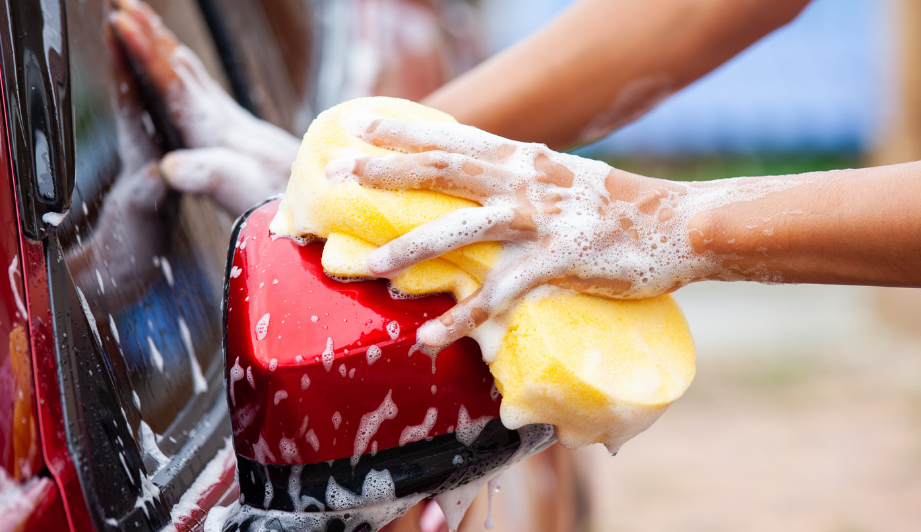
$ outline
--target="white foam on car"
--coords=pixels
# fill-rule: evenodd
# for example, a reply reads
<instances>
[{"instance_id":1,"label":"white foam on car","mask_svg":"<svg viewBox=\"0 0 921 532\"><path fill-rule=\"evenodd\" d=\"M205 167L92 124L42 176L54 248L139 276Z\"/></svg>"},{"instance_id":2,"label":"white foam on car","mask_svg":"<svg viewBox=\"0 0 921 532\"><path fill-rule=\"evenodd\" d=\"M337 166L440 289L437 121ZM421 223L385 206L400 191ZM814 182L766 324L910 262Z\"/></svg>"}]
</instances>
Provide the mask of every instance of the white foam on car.
<instances>
[{"instance_id":1,"label":"white foam on car","mask_svg":"<svg viewBox=\"0 0 921 532\"><path fill-rule=\"evenodd\" d=\"M255 326L254 331L255 331L257 340L262 340L266 337L268 330L270 319L270 313L266 313L260 318Z\"/></svg>"},{"instance_id":2,"label":"white foam on car","mask_svg":"<svg viewBox=\"0 0 921 532\"><path fill-rule=\"evenodd\" d=\"M249 521L250 530L262 530L270 523L274 525L283 524L283 529L304 532L325 532L332 521L340 521L344 524L343 532L353 532L358 529L376 531L403 514L424 498L424 494L413 494L400 498L396 496L394 483L389 471L376 471L372 469L365 477L360 491L356 494L339 485L333 478L329 477L324 504L312 498L293 497L300 494L300 483L290 476L288 491L297 506L304 507L315 505L323 511L316 512L304 511L289 512L274 510L263 510L235 502L227 507L213 509L205 520L204 532L221 532L230 518L234 524Z\"/></svg>"},{"instance_id":3,"label":"white foam on car","mask_svg":"<svg viewBox=\"0 0 921 532\"><path fill-rule=\"evenodd\" d=\"M366 359L369 366L374 364L382 355L382 349L376 345L372 345L368 347L366 354Z\"/></svg>"},{"instance_id":4,"label":"white foam on car","mask_svg":"<svg viewBox=\"0 0 921 532\"><path fill-rule=\"evenodd\" d=\"M147 423L142 420L140 422L139 431L141 442L141 448L145 454L152 457L158 464L161 467L169 462L169 458L161 451L156 442L156 437L154 433Z\"/></svg>"},{"instance_id":5,"label":"white foam on car","mask_svg":"<svg viewBox=\"0 0 921 532\"><path fill-rule=\"evenodd\" d=\"M490 416L483 416L475 419L471 419L467 410L463 404L459 409L457 426L455 431L455 435L458 441L469 447L472 445L488 422L493 418Z\"/></svg>"},{"instance_id":6,"label":"white foam on car","mask_svg":"<svg viewBox=\"0 0 921 532\"><path fill-rule=\"evenodd\" d=\"M164 361L162 355L156 346L151 336L147 336L148 344L151 358L154 364L161 373L163 372L164 368Z\"/></svg>"},{"instance_id":7,"label":"white foam on car","mask_svg":"<svg viewBox=\"0 0 921 532\"><path fill-rule=\"evenodd\" d=\"M427 438L437 419L438 410L434 407L430 407L426 412L422 424L405 427L401 433L399 440L399 445L403 446L409 443L421 440Z\"/></svg>"},{"instance_id":8,"label":"white foam on car","mask_svg":"<svg viewBox=\"0 0 921 532\"><path fill-rule=\"evenodd\" d=\"M359 423L359 426L355 436L354 451L351 459L351 463L353 467L358 463L360 457L365 451L370 441L377 432L381 425L386 420L390 420L395 418L398 412L398 408L392 400L392 390L389 390L385 398L378 408L363 415Z\"/></svg>"},{"instance_id":9,"label":"white foam on car","mask_svg":"<svg viewBox=\"0 0 921 532\"><path fill-rule=\"evenodd\" d=\"M199 363L195 354L194 345L190 330L182 316L179 316L178 322L182 339L189 357L192 377L193 381L193 390L195 394L203 393L208 390L207 382L204 377Z\"/></svg>"}]
</instances>

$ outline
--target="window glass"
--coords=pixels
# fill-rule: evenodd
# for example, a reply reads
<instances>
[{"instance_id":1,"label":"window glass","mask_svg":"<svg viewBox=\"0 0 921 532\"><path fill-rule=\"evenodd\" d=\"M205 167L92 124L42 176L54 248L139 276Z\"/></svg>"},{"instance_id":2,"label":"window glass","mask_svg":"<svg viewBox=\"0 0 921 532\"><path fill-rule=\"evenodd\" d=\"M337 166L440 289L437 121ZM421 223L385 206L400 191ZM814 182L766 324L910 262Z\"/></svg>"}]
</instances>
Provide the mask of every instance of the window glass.
<instances>
[{"instance_id":1,"label":"window glass","mask_svg":"<svg viewBox=\"0 0 921 532\"><path fill-rule=\"evenodd\" d=\"M170 427L184 409L221 389L220 324L221 275L229 234L229 220L207 200L170 192L152 164L164 152L153 124L157 121L142 106L138 89L125 60L104 25L108 3L104 0L71 0L67 6L76 136L76 187L69 215L57 232L64 248L63 258L96 324L106 359L128 404L121 405L136 430L141 419L157 434L169 436L160 442L163 449L178 446L185 435L170 433ZM224 81L203 20L193 1L150 2L182 40L191 46L218 80Z\"/></svg>"}]
</instances>

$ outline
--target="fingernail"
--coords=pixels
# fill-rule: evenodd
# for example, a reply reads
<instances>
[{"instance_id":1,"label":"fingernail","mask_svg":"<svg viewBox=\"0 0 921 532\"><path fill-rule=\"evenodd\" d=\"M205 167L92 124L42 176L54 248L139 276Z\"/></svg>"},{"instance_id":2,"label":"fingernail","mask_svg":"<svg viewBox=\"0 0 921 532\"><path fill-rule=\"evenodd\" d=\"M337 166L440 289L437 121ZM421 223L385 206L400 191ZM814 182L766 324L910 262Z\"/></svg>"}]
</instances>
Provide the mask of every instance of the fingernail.
<instances>
[{"instance_id":1,"label":"fingernail","mask_svg":"<svg viewBox=\"0 0 921 532\"><path fill-rule=\"evenodd\" d=\"M340 183L348 180L353 177L356 166L356 159L344 158L335 160L327 164L325 168L325 171L327 179L333 182Z\"/></svg>"},{"instance_id":2,"label":"fingernail","mask_svg":"<svg viewBox=\"0 0 921 532\"><path fill-rule=\"evenodd\" d=\"M449 330L439 319L434 319L423 324L417 331L417 339L425 346L431 348L439 348L449 343Z\"/></svg>"},{"instance_id":3,"label":"fingernail","mask_svg":"<svg viewBox=\"0 0 921 532\"><path fill-rule=\"evenodd\" d=\"M367 256L366 265L371 274L378 277L384 277L391 272L393 265L391 258L391 254L388 248L385 246L374 250Z\"/></svg>"}]
</instances>

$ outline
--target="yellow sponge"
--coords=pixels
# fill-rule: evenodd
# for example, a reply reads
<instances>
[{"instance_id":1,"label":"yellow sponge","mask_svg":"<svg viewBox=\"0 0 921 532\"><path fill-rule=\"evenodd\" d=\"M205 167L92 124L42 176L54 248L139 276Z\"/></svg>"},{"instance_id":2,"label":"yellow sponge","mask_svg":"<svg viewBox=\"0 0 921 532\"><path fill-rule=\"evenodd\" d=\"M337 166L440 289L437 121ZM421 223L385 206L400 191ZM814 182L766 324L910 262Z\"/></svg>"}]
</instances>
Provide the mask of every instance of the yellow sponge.
<instances>
[{"instance_id":1,"label":"yellow sponge","mask_svg":"<svg viewBox=\"0 0 921 532\"><path fill-rule=\"evenodd\" d=\"M617 301L546 286L534 292L508 313L508 331L490 367L503 398L501 408L502 422L511 429L530 423L553 423L562 444L571 448L601 441L613 452L626 440L648 427L689 385L695 373L695 357L692 339L681 311L670 295L639 301ZM297 237L309 235L327 239L322 258L323 269L334 276L369 277L365 258L375 248L415 228L456 209L477 206L476 202L428 191L392 191L364 188L353 182L330 184L325 177L325 165L338 157L382 156L393 152L366 143L346 131L342 121L351 113L363 111L411 122L455 122L450 116L419 104L394 98L375 97L353 100L327 110L316 119L304 137L287 190L270 228L275 235ZM469 245L408 269L392 282L396 289L409 294L452 292L459 300L471 294L498 260L502 244L493 242Z\"/></svg>"}]
</instances>

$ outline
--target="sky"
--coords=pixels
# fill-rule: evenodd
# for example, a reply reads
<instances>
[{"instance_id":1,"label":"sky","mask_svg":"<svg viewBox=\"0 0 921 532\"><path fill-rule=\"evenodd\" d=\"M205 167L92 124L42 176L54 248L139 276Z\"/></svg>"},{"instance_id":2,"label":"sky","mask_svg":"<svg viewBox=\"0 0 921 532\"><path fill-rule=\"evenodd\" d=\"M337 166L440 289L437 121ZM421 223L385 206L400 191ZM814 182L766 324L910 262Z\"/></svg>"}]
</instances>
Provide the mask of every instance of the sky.
<instances>
[{"instance_id":1,"label":"sky","mask_svg":"<svg viewBox=\"0 0 921 532\"><path fill-rule=\"evenodd\" d=\"M874 148L892 100L892 32L887 29L889 2L874 0L814 0L794 22L772 33L713 72L671 97L650 113L593 146L608 153L628 155L635 153L671 155L683 154L782 152L862 152ZM499 51L541 27L569 4L567 0L489 0L485 5L487 37L492 52Z\"/></svg>"}]
</instances>

